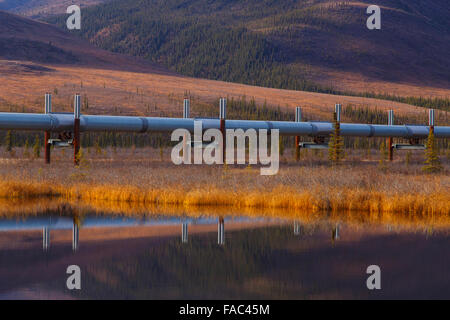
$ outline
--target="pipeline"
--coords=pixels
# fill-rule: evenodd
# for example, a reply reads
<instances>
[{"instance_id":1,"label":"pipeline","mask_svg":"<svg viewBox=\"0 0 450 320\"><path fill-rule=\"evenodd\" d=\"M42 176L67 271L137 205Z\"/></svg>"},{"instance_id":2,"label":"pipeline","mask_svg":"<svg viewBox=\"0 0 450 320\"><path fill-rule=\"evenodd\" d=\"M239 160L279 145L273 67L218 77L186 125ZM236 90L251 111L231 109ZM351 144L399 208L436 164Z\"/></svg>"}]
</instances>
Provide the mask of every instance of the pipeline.
<instances>
[{"instance_id":1,"label":"pipeline","mask_svg":"<svg viewBox=\"0 0 450 320\"><path fill-rule=\"evenodd\" d=\"M106 131L117 132L133 132L137 133L154 132L171 132L177 129L186 129L193 133L194 129L194 121L201 121L203 129L221 129L221 119L189 118L136 117L128 116L80 115L80 132L102 132ZM74 130L74 113L66 113L36 114L28 113L0 113L0 130L20 130L61 132ZM301 122L277 121L230 120L226 120L225 129L241 129L245 130L252 129L258 130L263 129L269 130L278 129L280 135L293 136L329 136L333 130L333 122ZM426 138L429 133L429 127L424 125L385 125L341 123L341 135L352 137L394 137L410 139L416 139ZM436 138L450 138L450 126L434 126L434 133Z\"/></svg>"}]
</instances>

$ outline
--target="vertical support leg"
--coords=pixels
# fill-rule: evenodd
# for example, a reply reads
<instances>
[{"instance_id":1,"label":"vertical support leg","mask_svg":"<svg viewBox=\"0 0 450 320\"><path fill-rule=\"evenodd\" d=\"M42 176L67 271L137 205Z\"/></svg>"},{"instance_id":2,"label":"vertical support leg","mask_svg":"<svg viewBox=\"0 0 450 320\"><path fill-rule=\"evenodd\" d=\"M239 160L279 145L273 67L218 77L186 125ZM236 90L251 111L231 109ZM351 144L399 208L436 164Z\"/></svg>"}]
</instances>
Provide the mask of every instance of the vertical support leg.
<instances>
[{"instance_id":1,"label":"vertical support leg","mask_svg":"<svg viewBox=\"0 0 450 320\"><path fill-rule=\"evenodd\" d=\"M434 135L435 118L435 111L434 109L430 109L429 112L429 126L430 134ZM427 146L428 148L431 146Z\"/></svg>"},{"instance_id":2,"label":"vertical support leg","mask_svg":"<svg viewBox=\"0 0 450 320\"><path fill-rule=\"evenodd\" d=\"M74 98L74 135L73 139L74 153L74 164L75 166L79 165L79 152L81 143L80 138L80 127L81 105L81 96L77 93Z\"/></svg>"},{"instance_id":3,"label":"vertical support leg","mask_svg":"<svg viewBox=\"0 0 450 320\"><path fill-rule=\"evenodd\" d=\"M80 140L80 119L74 119L74 135L73 139L74 153L74 165L79 165L79 160Z\"/></svg>"},{"instance_id":4,"label":"vertical support leg","mask_svg":"<svg viewBox=\"0 0 450 320\"><path fill-rule=\"evenodd\" d=\"M44 142L45 152L44 156L45 162L46 164L50 164L51 158L51 146L49 142L50 137L51 135L49 131L45 131L44 136Z\"/></svg>"},{"instance_id":5,"label":"vertical support leg","mask_svg":"<svg viewBox=\"0 0 450 320\"><path fill-rule=\"evenodd\" d=\"M189 149L187 148L187 135L184 135L183 140L183 149L182 151L183 155L184 163L189 163L190 150L191 150L189 146ZM188 99L184 99L183 108L183 118L185 119L190 118L190 100ZM186 151L189 150L189 153Z\"/></svg>"},{"instance_id":6,"label":"vertical support leg","mask_svg":"<svg viewBox=\"0 0 450 320\"><path fill-rule=\"evenodd\" d=\"M51 132L49 131L45 131L44 136L44 149L45 147L44 154L45 163L50 165L50 153L51 151L49 142L48 142L51 136ZM46 93L45 96L45 114L51 114L52 112L52 97L50 93Z\"/></svg>"},{"instance_id":7,"label":"vertical support leg","mask_svg":"<svg viewBox=\"0 0 450 320\"><path fill-rule=\"evenodd\" d=\"M226 136L225 123L225 119L220 119L220 130L222 134L223 140L222 150L223 164L225 164L226 160Z\"/></svg>"},{"instance_id":8,"label":"vertical support leg","mask_svg":"<svg viewBox=\"0 0 450 320\"><path fill-rule=\"evenodd\" d=\"M393 139L394 138L390 137L388 139L388 145L389 157L389 161L393 161ZM388 125L392 126L393 124L394 126L394 112L393 110L389 110L388 115Z\"/></svg>"},{"instance_id":9,"label":"vertical support leg","mask_svg":"<svg viewBox=\"0 0 450 320\"><path fill-rule=\"evenodd\" d=\"M227 102L226 98L221 98L220 101L220 110L219 114L220 124L220 130L222 134L223 139L222 154L223 159L223 164L227 163L226 162L226 127L225 123L226 115L226 106Z\"/></svg>"},{"instance_id":10,"label":"vertical support leg","mask_svg":"<svg viewBox=\"0 0 450 320\"><path fill-rule=\"evenodd\" d=\"M390 137L388 139L389 161L393 161L393 151L394 153L393 144L393 139L394 138Z\"/></svg>"},{"instance_id":11,"label":"vertical support leg","mask_svg":"<svg viewBox=\"0 0 450 320\"><path fill-rule=\"evenodd\" d=\"M300 136L296 136L295 139L295 158L297 162L300 160L300 145L299 147L300 141ZM296 107L295 120L295 122L301 122L302 116L302 114L301 107Z\"/></svg>"}]
</instances>

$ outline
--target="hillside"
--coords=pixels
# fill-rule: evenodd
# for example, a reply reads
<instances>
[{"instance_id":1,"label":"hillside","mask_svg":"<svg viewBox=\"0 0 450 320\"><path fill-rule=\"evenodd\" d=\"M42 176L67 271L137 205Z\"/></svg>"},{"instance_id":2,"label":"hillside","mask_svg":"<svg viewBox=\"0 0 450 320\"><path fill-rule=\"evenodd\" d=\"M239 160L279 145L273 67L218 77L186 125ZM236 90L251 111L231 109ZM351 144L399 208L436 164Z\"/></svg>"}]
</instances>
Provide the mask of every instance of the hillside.
<instances>
[{"instance_id":1,"label":"hillside","mask_svg":"<svg viewBox=\"0 0 450 320\"><path fill-rule=\"evenodd\" d=\"M18 61L29 61L37 63L74 65L83 66L95 66L99 68L117 69L128 70L128 71L137 70L145 72L160 72L167 73L166 69L159 66L148 61L130 56L115 54L98 48L92 45L87 41L73 35L52 25L22 17L11 13L0 11L0 59Z\"/></svg>"},{"instance_id":2,"label":"hillside","mask_svg":"<svg viewBox=\"0 0 450 320\"><path fill-rule=\"evenodd\" d=\"M448 90L450 69L450 23L448 19L450 12L447 0L381 0L376 3L382 7L382 30L371 31L366 28L366 8L372 2L362 1L355 2L349 1L314 0L309 1L287 0L152 0L114 0L109 3L84 9L82 35L98 46L111 51L136 55L165 65L175 71L190 76L244 83L271 87L324 92L332 92L336 90L358 92L392 92L392 83L404 85L427 86ZM62 26L65 16L49 20Z\"/></svg>"},{"instance_id":3,"label":"hillside","mask_svg":"<svg viewBox=\"0 0 450 320\"><path fill-rule=\"evenodd\" d=\"M41 18L49 16L55 14L62 14L66 12L67 7L73 4L79 5L83 8L89 6L105 2L108 0L79 0L75 2L72 0L0 0L0 10L8 11L35 18Z\"/></svg>"},{"instance_id":4,"label":"hillside","mask_svg":"<svg viewBox=\"0 0 450 320\"><path fill-rule=\"evenodd\" d=\"M71 112L74 93L79 92L83 97L83 112L94 114L119 114L155 116L180 115L182 99L187 95L191 95L193 114L205 116L215 116L219 97L226 96L230 99L242 99L246 97L248 101L254 100L257 107L261 109L265 106L277 110L278 107L292 115L292 109L296 106L301 105L308 119L330 120L335 103L341 102L345 107L352 105L357 108L362 108L383 110L394 109L398 116L408 117L409 121L423 123L426 116L426 110L404 103L357 97L275 89L211 80L187 77L169 71L144 59L106 51L93 46L86 41L54 26L0 11L0 41L5 44L0 48L0 82L2 86L0 93L0 111L22 112L26 111L43 112L43 96L45 92L53 93L54 110ZM413 96L426 91L436 96L447 95L448 91L431 87L416 87L397 85L390 86L399 90L405 90ZM438 111L438 124L448 123L448 114Z\"/></svg>"}]
</instances>

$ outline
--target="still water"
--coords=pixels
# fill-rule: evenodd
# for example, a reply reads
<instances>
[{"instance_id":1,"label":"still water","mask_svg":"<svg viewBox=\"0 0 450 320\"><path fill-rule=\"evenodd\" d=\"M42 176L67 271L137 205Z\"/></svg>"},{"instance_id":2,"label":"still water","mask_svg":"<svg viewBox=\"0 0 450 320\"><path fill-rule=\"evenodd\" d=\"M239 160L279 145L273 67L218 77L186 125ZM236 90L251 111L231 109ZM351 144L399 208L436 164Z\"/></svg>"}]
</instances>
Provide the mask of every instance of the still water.
<instances>
[{"instance_id":1,"label":"still water","mask_svg":"<svg viewBox=\"0 0 450 320\"><path fill-rule=\"evenodd\" d=\"M96 214L82 217L39 215L29 217L0 219L0 299L280 299L354 299L431 298L450 299L450 229L434 230L427 228L405 228L383 224L359 224L323 219L312 221L220 216L191 218L187 217L159 216L132 218L118 215ZM81 269L81 290L68 290L66 286L68 265L78 265ZM369 276L366 271L369 265L378 265L381 270L381 290L368 290L366 283Z\"/></svg>"}]
</instances>

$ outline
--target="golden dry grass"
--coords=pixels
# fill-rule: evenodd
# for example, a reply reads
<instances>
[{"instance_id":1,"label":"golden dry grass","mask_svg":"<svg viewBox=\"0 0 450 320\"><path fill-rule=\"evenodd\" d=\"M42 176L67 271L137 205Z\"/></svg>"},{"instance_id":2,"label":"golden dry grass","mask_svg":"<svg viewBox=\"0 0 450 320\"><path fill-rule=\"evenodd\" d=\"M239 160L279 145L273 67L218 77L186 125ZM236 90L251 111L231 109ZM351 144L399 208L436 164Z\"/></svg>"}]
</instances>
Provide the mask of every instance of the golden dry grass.
<instances>
[{"instance_id":1,"label":"golden dry grass","mask_svg":"<svg viewBox=\"0 0 450 320\"><path fill-rule=\"evenodd\" d=\"M178 205L188 210L192 207L211 206L229 207L234 210L253 208L262 209L284 209L288 211L307 211L311 212L326 211L357 211L371 213L423 214L427 215L442 214L446 215L450 214L450 195L442 189L430 194L420 194L415 193L393 194L364 189L351 189L331 188L325 185L322 190L298 190L280 185L273 190L264 192L257 190L253 191L220 189L212 186L199 187L189 191L178 188L171 187L159 189L103 184L75 184L69 187L47 183L8 181L1 181L0 185L1 189L0 197L26 199L37 197L59 197L65 200L75 200L113 202L129 202L137 204Z\"/></svg>"},{"instance_id":2,"label":"golden dry grass","mask_svg":"<svg viewBox=\"0 0 450 320\"><path fill-rule=\"evenodd\" d=\"M447 170L438 175L428 175L421 172L421 163L413 157L413 163L407 167L402 161L394 162L381 171L376 161L348 161L344 166L332 168L325 164L305 159L300 165L284 159L279 173L274 176L259 176L259 168L210 166L176 166L167 161L160 161L158 153L151 149L137 149L135 150L121 150L97 157L96 155L88 156L85 167L74 168L67 159L61 159L55 151L52 166L46 166L39 160L11 159L0 166L0 198L9 199L57 198L66 201L81 201L89 203L129 203L135 205L177 206L188 212L200 207L222 207L232 211L262 211L283 210L290 216L296 212L361 212L365 214L392 214L434 216L450 216L450 177ZM448 161L444 160L444 167L448 168Z\"/></svg>"}]
</instances>

